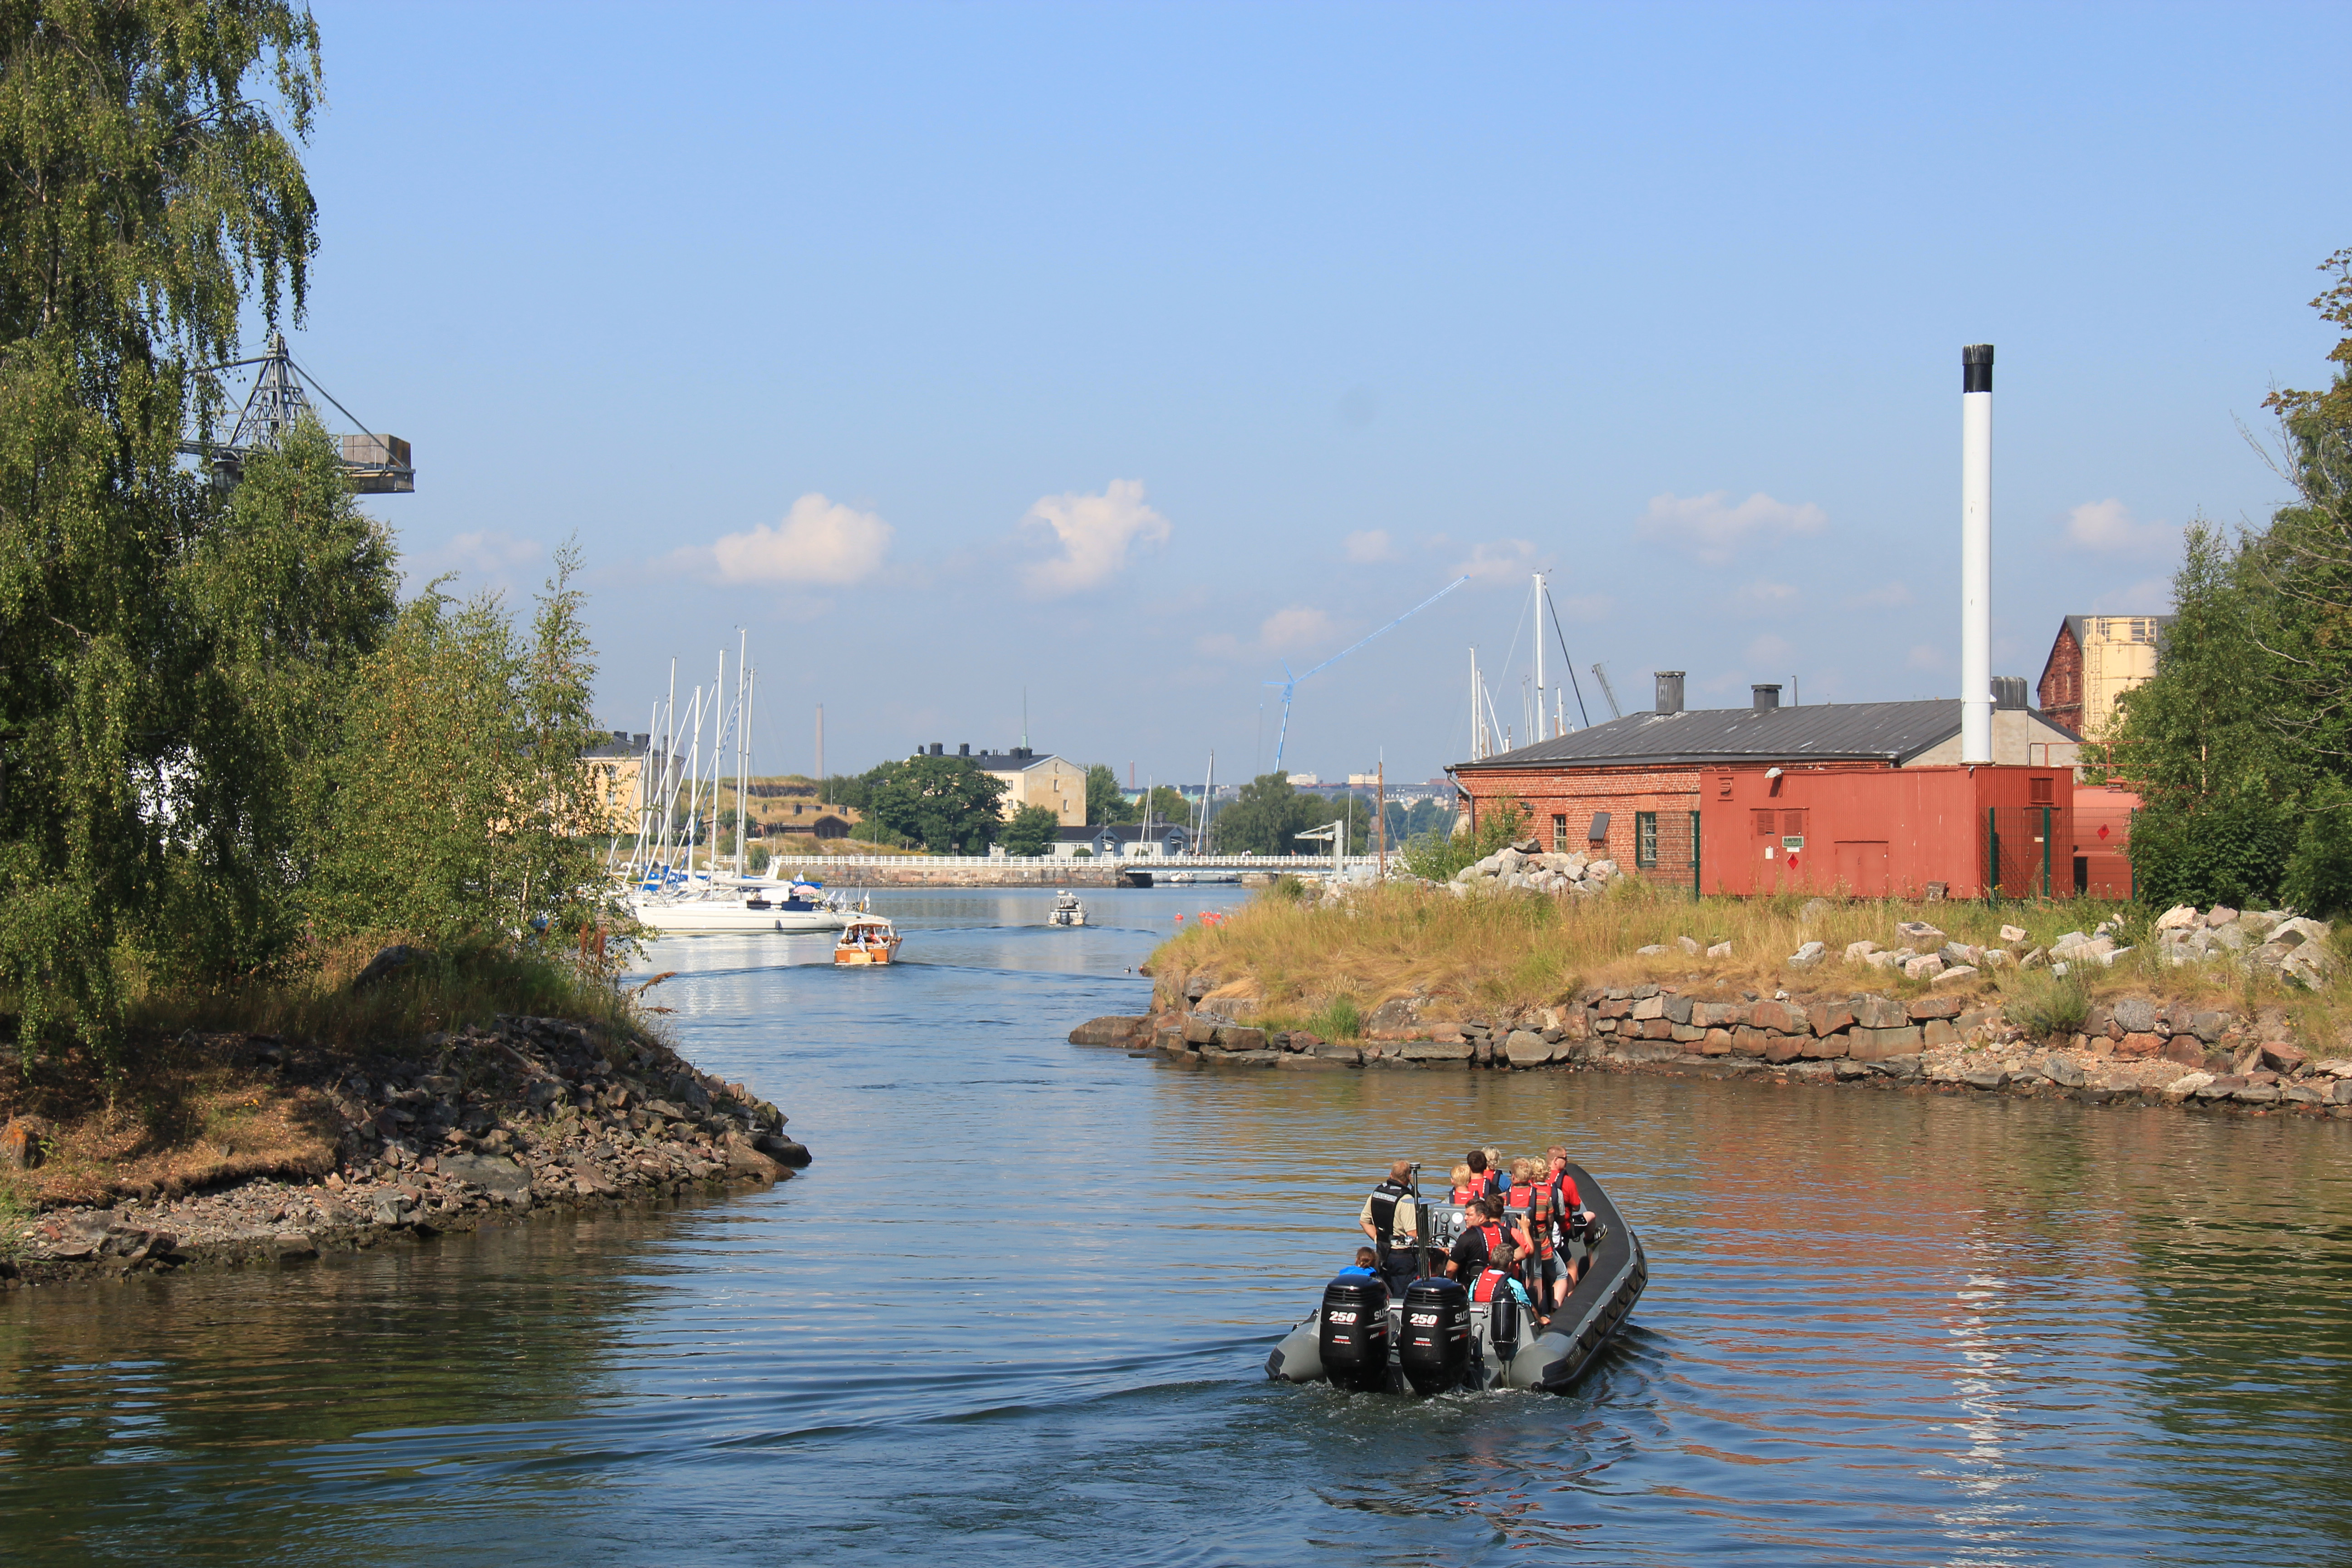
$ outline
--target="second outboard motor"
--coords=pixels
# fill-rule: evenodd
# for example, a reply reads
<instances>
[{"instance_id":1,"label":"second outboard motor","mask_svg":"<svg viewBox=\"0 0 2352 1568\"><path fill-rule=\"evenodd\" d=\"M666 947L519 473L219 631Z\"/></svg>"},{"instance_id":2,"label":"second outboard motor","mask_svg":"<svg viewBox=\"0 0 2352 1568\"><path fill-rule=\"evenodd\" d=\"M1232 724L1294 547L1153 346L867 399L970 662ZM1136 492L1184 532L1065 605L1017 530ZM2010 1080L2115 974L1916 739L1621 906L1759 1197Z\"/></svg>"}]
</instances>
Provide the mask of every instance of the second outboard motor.
<instances>
[{"instance_id":1,"label":"second outboard motor","mask_svg":"<svg viewBox=\"0 0 2352 1568\"><path fill-rule=\"evenodd\" d=\"M1387 1285L1379 1279L1338 1279L1325 1289L1318 1331L1318 1349L1325 1373L1335 1385L1362 1391L1378 1391L1386 1389L1391 1343Z\"/></svg>"},{"instance_id":2,"label":"second outboard motor","mask_svg":"<svg viewBox=\"0 0 2352 1568\"><path fill-rule=\"evenodd\" d=\"M1461 1383L1468 1372L1471 1334L1466 1290L1458 1281L1430 1277L1414 1282L1407 1289L1402 1307L1402 1336L1400 1351L1401 1368L1417 1393L1427 1395L1443 1392Z\"/></svg>"}]
</instances>

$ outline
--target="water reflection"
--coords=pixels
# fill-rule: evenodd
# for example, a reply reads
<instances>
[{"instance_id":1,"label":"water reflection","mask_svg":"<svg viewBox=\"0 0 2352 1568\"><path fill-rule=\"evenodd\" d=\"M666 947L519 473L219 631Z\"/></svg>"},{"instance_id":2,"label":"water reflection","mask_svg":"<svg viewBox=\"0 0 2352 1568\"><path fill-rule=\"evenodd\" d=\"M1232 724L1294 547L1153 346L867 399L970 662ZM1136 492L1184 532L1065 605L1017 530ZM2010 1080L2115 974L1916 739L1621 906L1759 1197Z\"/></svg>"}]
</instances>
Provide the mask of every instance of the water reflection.
<instances>
[{"instance_id":1,"label":"water reflection","mask_svg":"<svg viewBox=\"0 0 2352 1568\"><path fill-rule=\"evenodd\" d=\"M1130 970L1155 938L1228 889L1087 895L1097 928L1045 929L1050 892L877 895L909 935L903 968L837 973L820 942L678 942L656 952L674 1025L697 1059L784 1104L820 1160L802 1181L730 1203L491 1233L273 1273L13 1294L0 1302L0 1523L14 1560L345 1563L852 1561L1254 1563L1690 1562L1705 1556L1909 1563L2132 1561L2339 1562L2351 1555L2331 1505L2347 1479L2345 1128L2038 1104L1578 1076L1203 1073L1064 1045L1071 1023L1139 1002ZM1573 1397L1496 1392L1414 1403L1264 1384L1265 1348L1347 1252L1363 1186L1396 1153L1449 1164L1474 1138L1517 1151L1567 1141L1643 1227L1654 1270L1634 1331Z\"/></svg>"}]
</instances>

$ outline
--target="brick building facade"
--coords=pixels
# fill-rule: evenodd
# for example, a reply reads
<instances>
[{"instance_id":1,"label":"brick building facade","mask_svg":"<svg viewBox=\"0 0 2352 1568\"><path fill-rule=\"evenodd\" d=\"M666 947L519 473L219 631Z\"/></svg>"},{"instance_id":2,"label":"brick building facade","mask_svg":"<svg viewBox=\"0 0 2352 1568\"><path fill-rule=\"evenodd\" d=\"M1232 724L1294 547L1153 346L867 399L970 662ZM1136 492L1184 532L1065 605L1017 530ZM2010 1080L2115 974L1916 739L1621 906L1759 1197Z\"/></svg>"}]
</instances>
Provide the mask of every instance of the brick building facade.
<instances>
[{"instance_id":1,"label":"brick building facade","mask_svg":"<svg viewBox=\"0 0 2352 1568\"><path fill-rule=\"evenodd\" d=\"M1630 872L1661 885L1709 892L1701 795L1706 773L1734 764L1838 767L1846 772L1948 766L1957 763L1961 706L1957 700L1780 709L1776 687L1759 687L1750 708L1640 713L1451 769L1466 797L1472 826L1509 801L1528 814L1529 830L1546 848L1601 851ZM2071 769L2077 737L2039 712L2013 709L1996 713L1994 753L1998 763Z\"/></svg>"}]
</instances>

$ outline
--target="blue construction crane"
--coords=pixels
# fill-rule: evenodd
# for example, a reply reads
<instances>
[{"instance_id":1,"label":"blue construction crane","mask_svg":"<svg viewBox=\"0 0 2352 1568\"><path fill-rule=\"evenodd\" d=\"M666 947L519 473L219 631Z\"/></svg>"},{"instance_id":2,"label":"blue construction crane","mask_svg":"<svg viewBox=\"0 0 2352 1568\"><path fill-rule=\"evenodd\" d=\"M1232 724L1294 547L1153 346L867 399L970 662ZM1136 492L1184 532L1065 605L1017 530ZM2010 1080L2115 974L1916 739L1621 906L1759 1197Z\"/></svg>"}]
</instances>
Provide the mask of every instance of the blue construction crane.
<instances>
[{"instance_id":1,"label":"blue construction crane","mask_svg":"<svg viewBox=\"0 0 2352 1568\"><path fill-rule=\"evenodd\" d=\"M1336 663L1387 632L1469 581L1468 574L1459 577L1417 605L1302 674L1293 674L1285 661L1286 679L1282 681L1265 681L1264 685L1281 688L1283 693L1283 710L1274 770L1280 773L1293 694L1297 684Z\"/></svg>"}]
</instances>

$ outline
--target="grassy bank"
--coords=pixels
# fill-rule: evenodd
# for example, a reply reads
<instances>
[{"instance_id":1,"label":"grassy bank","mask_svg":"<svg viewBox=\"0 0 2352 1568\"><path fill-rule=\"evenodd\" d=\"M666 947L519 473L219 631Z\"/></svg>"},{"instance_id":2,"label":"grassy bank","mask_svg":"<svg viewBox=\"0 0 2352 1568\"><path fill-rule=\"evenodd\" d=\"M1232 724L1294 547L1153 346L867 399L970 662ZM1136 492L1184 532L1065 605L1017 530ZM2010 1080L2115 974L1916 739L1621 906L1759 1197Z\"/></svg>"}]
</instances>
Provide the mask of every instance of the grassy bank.
<instances>
[{"instance_id":1,"label":"grassy bank","mask_svg":"<svg viewBox=\"0 0 2352 1568\"><path fill-rule=\"evenodd\" d=\"M429 1053L428 1037L488 1024L499 1014L561 1017L600 1027L614 1039L649 1038L651 1008L614 986L605 963L492 944L422 957L381 983L355 991L352 983L392 938L368 938L315 950L310 964L284 981L194 994L153 988L126 971L128 1040L110 1072L86 1047L71 1043L28 1054L10 1036L0 1054L0 1125L24 1118L42 1144L34 1168L0 1168L0 1215L126 1192L181 1193L260 1176L310 1177L323 1174L333 1163L338 1120L317 1087L287 1083L278 1070L285 1042L301 1042L352 1064ZM0 998L0 1026L14 1024Z\"/></svg>"},{"instance_id":2,"label":"grassy bank","mask_svg":"<svg viewBox=\"0 0 2352 1568\"><path fill-rule=\"evenodd\" d=\"M1811 900L1795 897L1696 900L1627 883L1601 900L1566 900L1525 894L1457 896L1414 884L1367 888L1333 905L1269 891L1218 923L1186 931L1155 952L1150 963L1161 1005L1177 1005L1193 976L1211 976L1216 995L1255 1000L1268 1027L1308 1028L1328 1037L1348 1038L1383 1000L1419 994L1432 999L1425 1018L1475 1016L1564 1002L1585 986L1697 983L1759 992L1866 991L1903 997L1958 986L2065 1025L2081 1001L2129 994L2231 1008L2280 1005L2315 1039L2334 1039L2352 1016L2352 984L2341 980L2316 993L2239 974L2221 964L2160 967L2150 939L2150 911L2094 900L2016 904ZM1896 921L1924 920L1965 944L1999 945L2003 924L2025 929L2021 952L2116 917L2129 952L2110 967L2085 966L2057 986L2040 972L1997 971L1942 986L1841 959L1847 943L1865 940L1897 946ZM1793 971L1784 961L1809 940L1826 943L1829 958L1817 967ZM1729 957L1691 958L1675 944L1684 936L1706 946L1731 943Z\"/></svg>"}]
</instances>

